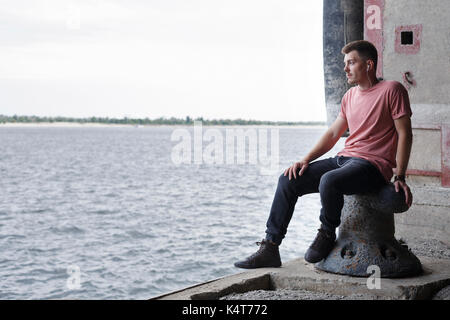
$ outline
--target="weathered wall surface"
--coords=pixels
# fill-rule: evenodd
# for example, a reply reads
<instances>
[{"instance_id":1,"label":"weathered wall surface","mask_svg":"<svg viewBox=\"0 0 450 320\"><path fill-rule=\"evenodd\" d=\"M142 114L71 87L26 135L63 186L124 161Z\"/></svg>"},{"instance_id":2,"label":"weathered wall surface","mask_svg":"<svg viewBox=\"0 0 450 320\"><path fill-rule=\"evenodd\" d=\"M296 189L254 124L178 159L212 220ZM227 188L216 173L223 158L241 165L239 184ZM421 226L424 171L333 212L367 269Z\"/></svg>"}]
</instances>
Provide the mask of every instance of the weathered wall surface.
<instances>
[{"instance_id":1,"label":"weathered wall surface","mask_svg":"<svg viewBox=\"0 0 450 320\"><path fill-rule=\"evenodd\" d=\"M430 184L439 184L449 188L449 169L446 165L446 158L449 154L448 139L446 132L450 122L450 76L448 72L450 68L450 24L449 20L450 8L448 0L421 1L417 0L385 0L384 9L384 46L383 50L384 64L383 73L385 78L401 81L409 90L413 113L412 120L415 140L410 165L413 180L426 181ZM402 44L402 32L411 32L413 36L413 43L408 45ZM441 176L436 179L437 172L440 172Z\"/></svg>"},{"instance_id":2,"label":"weathered wall surface","mask_svg":"<svg viewBox=\"0 0 450 320\"><path fill-rule=\"evenodd\" d=\"M411 0L385 0L384 23L384 78L398 80L406 85L403 76L406 71L411 73L411 78L414 82L409 91L410 97L414 110L413 123L436 124L448 123L450 119L450 53L450 4L448 0L433 0L429 1ZM401 31L412 31L417 38L413 45L401 45ZM408 46L413 49L415 45L417 50L408 50Z\"/></svg>"},{"instance_id":3,"label":"weathered wall surface","mask_svg":"<svg viewBox=\"0 0 450 320\"><path fill-rule=\"evenodd\" d=\"M411 157L409 174L412 180L450 187L450 166L447 159L450 155L450 138L448 134L450 119L450 77L447 72L450 68L450 25L449 21L450 7L447 0L422 1L418 0L365 0L364 7L364 37L375 44L379 52L379 58L381 62L379 66L378 75L387 79L399 81L408 89L412 106L413 114L412 118L414 137L413 151Z\"/></svg>"},{"instance_id":4,"label":"weathered wall surface","mask_svg":"<svg viewBox=\"0 0 450 320\"><path fill-rule=\"evenodd\" d=\"M450 49L450 8L448 0L433 0L429 1L413 0L365 0L364 14L365 39L375 43L382 59L379 75L386 79L399 81L408 89L413 113L412 119L414 140L408 170L408 181L414 196L413 205L406 214L396 216L396 236L406 238L436 238L445 242L450 242L450 130Z\"/></svg>"},{"instance_id":5,"label":"weathered wall surface","mask_svg":"<svg viewBox=\"0 0 450 320\"><path fill-rule=\"evenodd\" d=\"M328 126L334 122L338 115L342 97L349 88L347 84L345 72L343 70L343 56L340 50L349 42L363 39L363 12L364 0L324 0L323 5L323 50L325 91L327 115L327 122Z\"/></svg>"}]
</instances>

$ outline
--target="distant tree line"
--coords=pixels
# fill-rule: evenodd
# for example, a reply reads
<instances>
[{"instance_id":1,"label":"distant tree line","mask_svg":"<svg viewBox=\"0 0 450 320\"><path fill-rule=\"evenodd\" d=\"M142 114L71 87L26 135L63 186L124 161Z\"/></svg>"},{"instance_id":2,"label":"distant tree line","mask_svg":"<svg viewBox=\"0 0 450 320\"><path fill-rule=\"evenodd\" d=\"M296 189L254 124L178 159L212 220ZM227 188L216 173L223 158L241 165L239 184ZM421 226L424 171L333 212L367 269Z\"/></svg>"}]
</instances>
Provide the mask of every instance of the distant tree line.
<instances>
[{"instance_id":1,"label":"distant tree line","mask_svg":"<svg viewBox=\"0 0 450 320\"><path fill-rule=\"evenodd\" d=\"M55 123L59 122L78 123L91 123L114 124L147 125L188 125L193 124L194 121L202 121L202 125L324 125L326 122L316 122L312 121L304 122L264 121L236 119L216 119L210 120L199 117L194 119L188 116L184 118L177 118L173 117L167 118L162 117L154 119L144 118L130 118L126 117L119 119L120 118L98 117L77 118L69 117L52 117L24 116L14 115L12 116L0 115L0 123Z\"/></svg>"}]
</instances>

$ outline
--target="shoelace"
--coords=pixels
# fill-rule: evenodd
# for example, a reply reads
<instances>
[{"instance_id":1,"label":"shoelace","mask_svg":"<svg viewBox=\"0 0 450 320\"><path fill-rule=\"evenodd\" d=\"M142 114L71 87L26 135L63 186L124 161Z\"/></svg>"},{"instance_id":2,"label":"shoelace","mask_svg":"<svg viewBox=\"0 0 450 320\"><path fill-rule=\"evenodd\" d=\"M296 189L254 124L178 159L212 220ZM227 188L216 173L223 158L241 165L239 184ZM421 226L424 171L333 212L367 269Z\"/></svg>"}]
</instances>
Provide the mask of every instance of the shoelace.
<instances>
[{"instance_id":1,"label":"shoelace","mask_svg":"<svg viewBox=\"0 0 450 320\"><path fill-rule=\"evenodd\" d=\"M256 256L262 251L264 247L262 245L268 243L264 240L260 241L254 243L260 247L257 252L253 253L249 258L250 259Z\"/></svg>"}]
</instances>

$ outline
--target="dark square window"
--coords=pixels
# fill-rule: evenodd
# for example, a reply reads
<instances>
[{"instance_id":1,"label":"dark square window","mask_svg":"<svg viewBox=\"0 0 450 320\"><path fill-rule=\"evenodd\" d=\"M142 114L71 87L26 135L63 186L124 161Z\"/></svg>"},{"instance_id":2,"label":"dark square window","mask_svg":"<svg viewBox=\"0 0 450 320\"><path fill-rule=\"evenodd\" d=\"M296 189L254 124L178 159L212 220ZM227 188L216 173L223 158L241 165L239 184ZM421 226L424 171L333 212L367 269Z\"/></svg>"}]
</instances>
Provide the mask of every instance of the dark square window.
<instances>
[{"instance_id":1,"label":"dark square window","mask_svg":"<svg viewBox=\"0 0 450 320\"><path fill-rule=\"evenodd\" d=\"M401 44L404 45L412 45L413 43L413 32L411 31L402 31L401 34Z\"/></svg>"}]
</instances>

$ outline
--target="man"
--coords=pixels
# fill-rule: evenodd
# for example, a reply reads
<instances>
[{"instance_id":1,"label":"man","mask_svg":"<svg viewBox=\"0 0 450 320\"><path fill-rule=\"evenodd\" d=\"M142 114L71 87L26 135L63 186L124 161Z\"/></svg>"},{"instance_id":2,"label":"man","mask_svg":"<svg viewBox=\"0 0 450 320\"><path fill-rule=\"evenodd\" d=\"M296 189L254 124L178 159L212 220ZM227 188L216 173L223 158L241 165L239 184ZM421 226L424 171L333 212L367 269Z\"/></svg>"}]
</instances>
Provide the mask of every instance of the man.
<instances>
[{"instance_id":1,"label":"man","mask_svg":"<svg viewBox=\"0 0 450 320\"><path fill-rule=\"evenodd\" d=\"M380 81L376 78L377 58L377 50L370 42L361 40L349 43L341 50L344 55L344 68L349 84L356 85L347 91L342 99L341 109L337 118L314 147L305 157L288 168L280 177L268 220L265 239L257 243L261 246L258 251L244 260L235 263L236 267L244 268L275 267L281 266L279 247L285 235L297 201L300 196L311 193L319 192L322 206L320 213L321 226L315 239L305 254L305 261L312 263L318 262L327 256L334 246L336 237L335 230L339 225L345 195L375 191L390 181L393 174L393 168L397 168L394 183L396 192L404 192L406 204L411 207L412 199L411 191L405 181L405 175L412 145L411 112L407 90L397 81ZM333 158L314 161L332 148L348 128L350 132L343 149Z\"/></svg>"}]
</instances>

